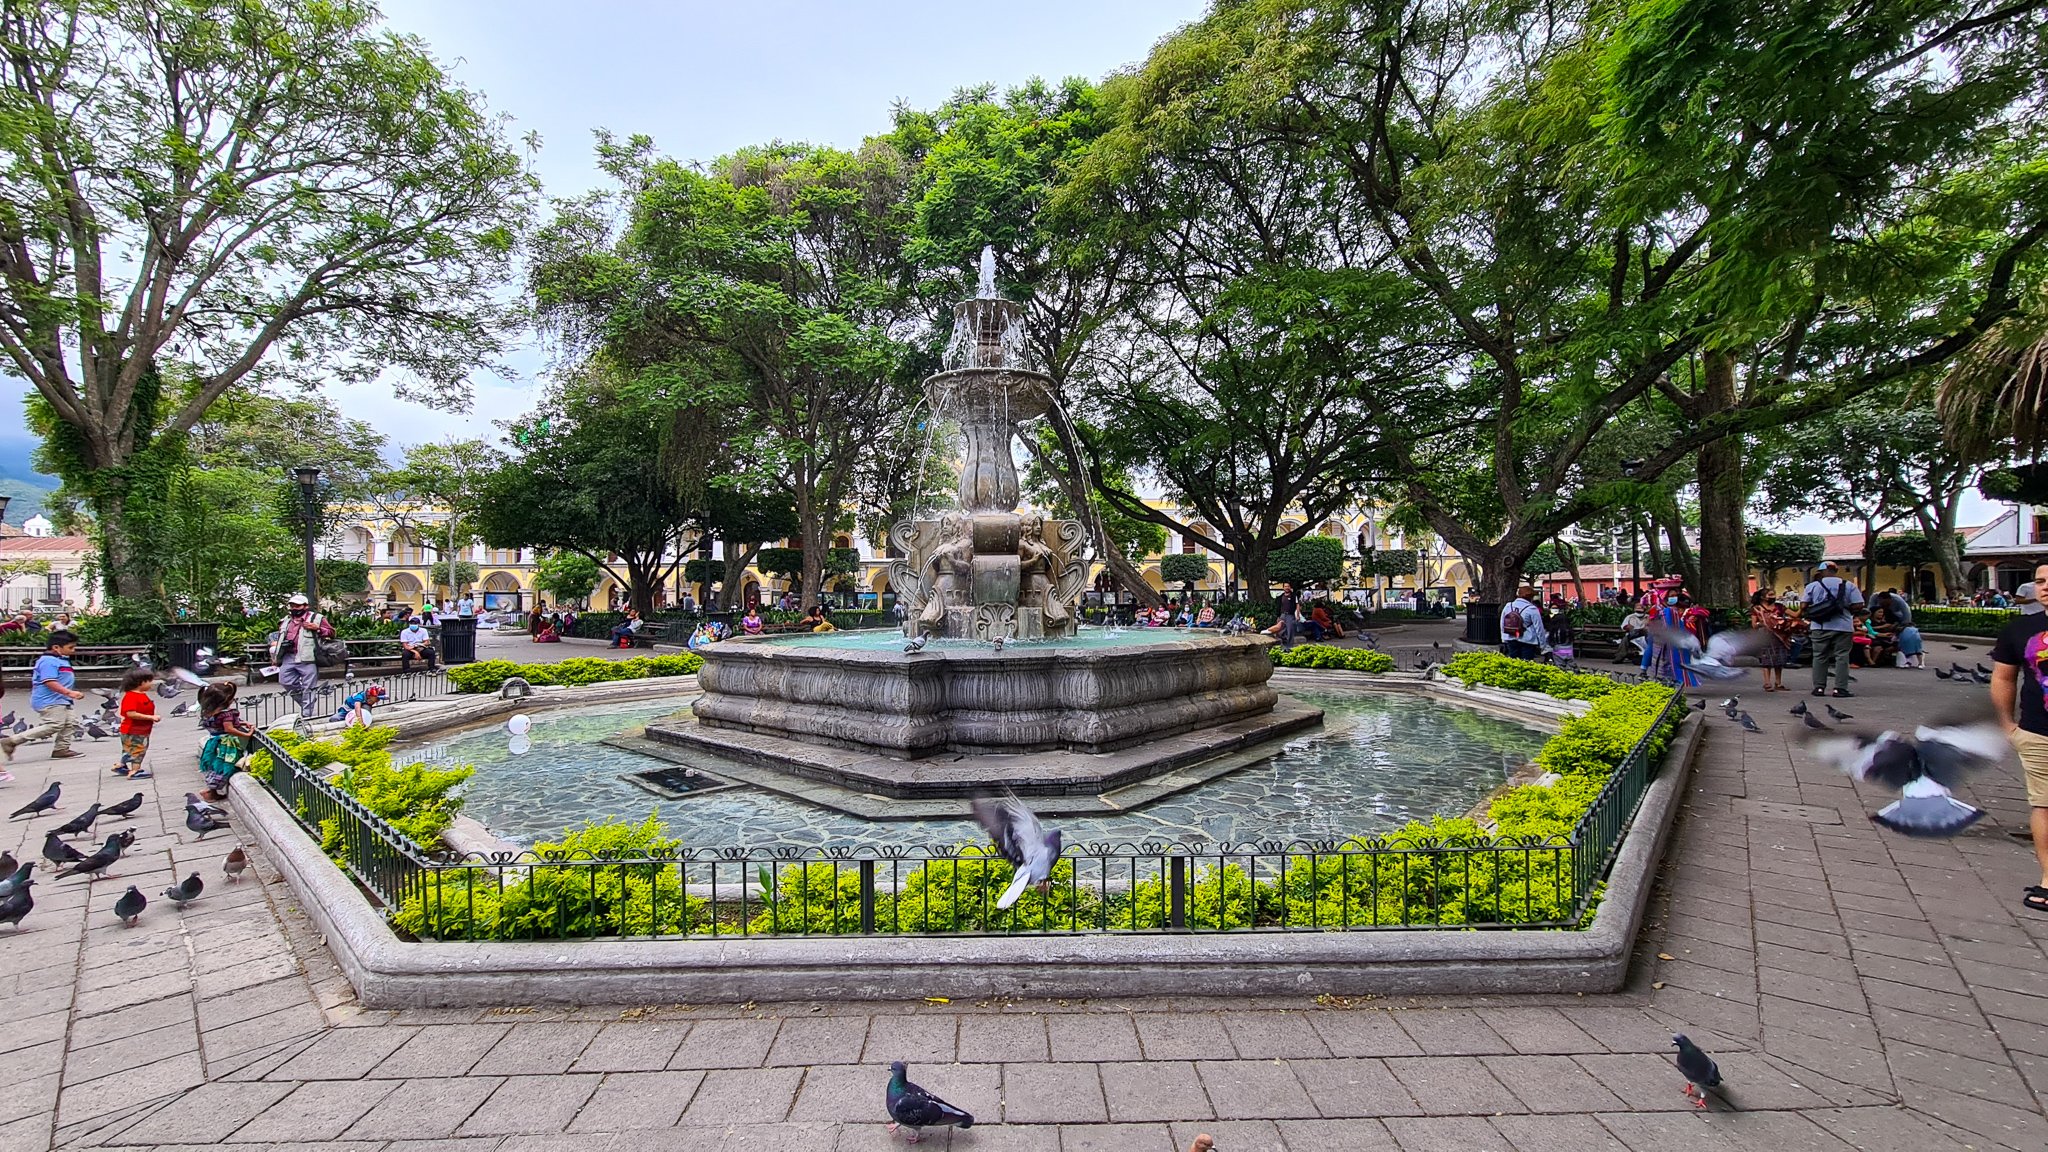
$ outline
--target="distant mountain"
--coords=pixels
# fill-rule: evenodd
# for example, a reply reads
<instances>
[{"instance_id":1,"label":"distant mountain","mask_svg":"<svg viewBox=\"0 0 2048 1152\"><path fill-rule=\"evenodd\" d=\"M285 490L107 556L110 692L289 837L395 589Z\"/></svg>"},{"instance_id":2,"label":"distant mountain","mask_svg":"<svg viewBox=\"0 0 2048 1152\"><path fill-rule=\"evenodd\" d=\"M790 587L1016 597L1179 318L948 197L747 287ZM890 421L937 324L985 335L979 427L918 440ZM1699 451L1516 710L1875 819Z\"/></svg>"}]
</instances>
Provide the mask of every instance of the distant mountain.
<instances>
[{"instance_id":1,"label":"distant mountain","mask_svg":"<svg viewBox=\"0 0 2048 1152\"><path fill-rule=\"evenodd\" d=\"M43 511L45 497L59 485L58 479L35 472L29 459L34 445L18 441L0 441L0 494L10 498L5 515L5 522L17 525Z\"/></svg>"}]
</instances>

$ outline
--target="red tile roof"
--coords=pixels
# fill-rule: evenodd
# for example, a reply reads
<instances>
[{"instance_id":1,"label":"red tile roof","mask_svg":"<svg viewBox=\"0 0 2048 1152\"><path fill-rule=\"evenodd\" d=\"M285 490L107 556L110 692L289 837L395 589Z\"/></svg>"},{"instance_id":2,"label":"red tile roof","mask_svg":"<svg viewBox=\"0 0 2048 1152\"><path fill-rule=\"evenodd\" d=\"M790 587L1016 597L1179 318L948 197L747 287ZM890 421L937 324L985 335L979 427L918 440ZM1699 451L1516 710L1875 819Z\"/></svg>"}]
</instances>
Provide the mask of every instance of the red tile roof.
<instances>
[{"instance_id":1,"label":"red tile roof","mask_svg":"<svg viewBox=\"0 0 2048 1152\"><path fill-rule=\"evenodd\" d=\"M39 553L51 554L62 553L89 553L93 547L89 538L81 536L53 536L47 537L9 536L0 539L0 553L15 555Z\"/></svg>"}]
</instances>

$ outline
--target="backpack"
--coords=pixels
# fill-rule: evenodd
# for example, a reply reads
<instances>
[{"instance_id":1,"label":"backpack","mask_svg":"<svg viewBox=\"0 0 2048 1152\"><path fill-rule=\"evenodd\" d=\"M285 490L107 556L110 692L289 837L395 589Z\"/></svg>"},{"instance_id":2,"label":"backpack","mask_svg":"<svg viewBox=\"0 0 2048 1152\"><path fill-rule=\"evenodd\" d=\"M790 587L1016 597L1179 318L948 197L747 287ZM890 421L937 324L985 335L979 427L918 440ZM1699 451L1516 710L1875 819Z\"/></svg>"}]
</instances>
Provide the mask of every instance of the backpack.
<instances>
[{"instance_id":1,"label":"backpack","mask_svg":"<svg viewBox=\"0 0 2048 1152\"><path fill-rule=\"evenodd\" d=\"M1501 632L1504 639L1508 640L1519 641L1526 631L1526 623L1523 609L1517 606L1526 602L1518 600L1509 605L1501 620Z\"/></svg>"},{"instance_id":2,"label":"backpack","mask_svg":"<svg viewBox=\"0 0 2048 1152\"><path fill-rule=\"evenodd\" d=\"M1826 583L1826 578L1818 578L1815 582L1823 590L1823 597L1806 607L1805 617L1809 622L1816 623L1831 621L1847 612L1846 578L1835 577L1836 583L1831 590Z\"/></svg>"}]
</instances>

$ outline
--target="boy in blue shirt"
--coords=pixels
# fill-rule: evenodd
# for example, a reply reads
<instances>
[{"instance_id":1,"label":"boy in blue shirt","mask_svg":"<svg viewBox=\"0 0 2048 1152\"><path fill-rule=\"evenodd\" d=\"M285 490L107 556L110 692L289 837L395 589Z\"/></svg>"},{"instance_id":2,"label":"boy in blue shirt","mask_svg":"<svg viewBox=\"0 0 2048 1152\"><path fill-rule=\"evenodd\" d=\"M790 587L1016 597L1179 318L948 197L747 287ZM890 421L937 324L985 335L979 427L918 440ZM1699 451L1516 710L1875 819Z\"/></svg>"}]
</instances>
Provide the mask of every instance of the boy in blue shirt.
<instances>
[{"instance_id":1,"label":"boy in blue shirt","mask_svg":"<svg viewBox=\"0 0 2048 1152\"><path fill-rule=\"evenodd\" d=\"M77 637L69 631L57 630L49 635L45 653L36 661L32 674L31 708L38 713L41 723L19 734L0 739L0 753L10 763L19 745L51 736L56 740L51 759L73 758L84 755L70 747L75 728L71 706L85 694L75 690L75 678L71 661L77 645Z\"/></svg>"}]
</instances>

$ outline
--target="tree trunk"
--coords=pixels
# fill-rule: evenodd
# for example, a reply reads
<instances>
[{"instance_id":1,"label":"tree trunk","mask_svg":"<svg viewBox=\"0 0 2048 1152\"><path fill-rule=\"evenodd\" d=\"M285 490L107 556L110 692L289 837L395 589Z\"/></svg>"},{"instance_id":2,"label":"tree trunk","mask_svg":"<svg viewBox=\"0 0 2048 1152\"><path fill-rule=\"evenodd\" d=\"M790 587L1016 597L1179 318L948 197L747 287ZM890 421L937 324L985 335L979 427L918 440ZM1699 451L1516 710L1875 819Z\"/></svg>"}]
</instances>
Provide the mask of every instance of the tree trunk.
<instances>
[{"instance_id":1,"label":"tree trunk","mask_svg":"<svg viewBox=\"0 0 2048 1152\"><path fill-rule=\"evenodd\" d=\"M1696 591L1700 588L1701 574L1697 558L1685 536L1683 523L1674 500L1668 508L1660 510L1663 530L1667 538L1669 555L1678 574L1684 581L1687 588Z\"/></svg>"},{"instance_id":2,"label":"tree trunk","mask_svg":"<svg viewBox=\"0 0 2048 1152\"><path fill-rule=\"evenodd\" d=\"M1701 447L1696 457L1701 520L1698 594L1703 605L1720 608L1741 606L1747 599L1748 571L1744 525L1747 490L1743 464L1743 442L1741 436L1727 436ZM1730 352L1718 351L1705 354L1702 417L1709 418L1736 405L1735 360Z\"/></svg>"},{"instance_id":3,"label":"tree trunk","mask_svg":"<svg viewBox=\"0 0 2048 1152\"><path fill-rule=\"evenodd\" d=\"M1876 565L1875 554L1875 546L1878 539L1878 530L1874 522L1866 519L1864 523L1864 538L1862 548L1862 561L1860 565L1860 584L1867 597L1875 580Z\"/></svg>"},{"instance_id":4,"label":"tree trunk","mask_svg":"<svg viewBox=\"0 0 2048 1152\"><path fill-rule=\"evenodd\" d=\"M763 546L761 542L748 544L737 558L733 554L735 545L728 540L725 544L725 574L721 584L719 605L722 611L734 611L740 607L744 586L746 569L752 564Z\"/></svg>"},{"instance_id":5,"label":"tree trunk","mask_svg":"<svg viewBox=\"0 0 2048 1152\"><path fill-rule=\"evenodd\" d=\"M630 605L645 618L654 612L653 595L658 578L659 556L647 560L637 554L624 557L628 573L628 596Z\"/></svg>"},{"instance_id":6,"label":"tree trunk","mask_svg":"<svg viewBox=\"0 0 2048 1152\"><path fill-rule=\"evenodd\" d=\"M1261 542L1254 542L1250 547L1239 545L1233 549L1233 561L1236 567L1238 580L1244 585L1246 598L1256 603L1273 599L1271 582L1268 572L1270 549L1263 546Z\"/></svg>"},{"instance_id":7,"label":"tree trunk","mask_svg":"<svg viewBox=\"0 0 2048 1152\"><path fill-rule=\"evenodd\" d=\"M1647 554L1647 571L1639 574L1649 578L1654 578L1667 574L1668 568L1657 533L1652 530L1652 521L1647 516L1635 525L1635 529L1640 535L1642 542L1642 551ZM1638 574L1632 566L1631 574L1633 580Z\"/></svg>"},{"instance_id":8,"label":"tree trunk","mask_svg":"<svg viewBox=\"0 0 2048 1152\"><path fill-rule=\"evenodd\" d=\"M1562 557L1566 560L1573 582L1572 600L1583 600L1583 580L1576 548L1566 545L1559 536L1552 536L1552 543Z\"/></svg>"}]
</instances>

